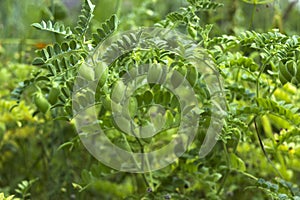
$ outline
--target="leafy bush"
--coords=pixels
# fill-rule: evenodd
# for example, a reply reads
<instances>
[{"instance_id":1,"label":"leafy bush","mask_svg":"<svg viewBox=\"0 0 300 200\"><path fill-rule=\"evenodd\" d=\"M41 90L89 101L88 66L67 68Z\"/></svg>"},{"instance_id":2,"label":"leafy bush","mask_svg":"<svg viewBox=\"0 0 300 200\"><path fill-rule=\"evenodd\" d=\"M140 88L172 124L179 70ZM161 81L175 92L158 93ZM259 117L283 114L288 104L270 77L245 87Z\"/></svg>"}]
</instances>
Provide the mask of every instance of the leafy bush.
<instances>
[{"instance_id":1,"label":"leafy bush","mask_svg":"<svg viewBox=\"0 0 300 200\"><path fill-rule=\"evenodd\" d=\"M120 13L122 3L118 4L117 12L101 24L93 18L96 7L90 0L85 0L75 26L66 26L62 22L44 21L32 24L34 28L55 35L55 41L38 51L32 63L35 67L29 78L23 81L11 92L13 100L0 100L0 128L1 133L0 148L2 156L0 162L1 171L0 186L3 191L24 199L32 198L45 199L211 199L281 199L300 199L299 184L300 151L299 140L300 125L299 106L300 94L298 88L300 84L300 36L285 33L279 4L274 1L245 1L248 5L235 0L231 9L227 8L226 1L222 3L206 0L187 0L176 10L168 12L155 12L156 1L144 1L139 9L132 12L127 20L127 15ZM154 63L162 64L179 72L189 82L196 94L197 99L202 103L198 121L199 125L198 133L193 143L181 157L175 162L160 170L137 174L121 172L108 167L97 161L85 151L79 137L74 131L76 112L92 98L99 107L97 123L101 123L107 136L113 143L136 152L148 151L157 146L162 145L178 131L181 113L180 103L172 93L154 84L148 84L136 92L129 104L129 115L136 117L137 123L144 124L151 120L146 117L149 105L162 104L169 107L167 111L155 119L168 121L163 133L151 139L132 139L113 123L111 106L114 102L112 93L121 77L137 66ZM223 81L224 90L219 91L225 99L226 114L222 121L224 125L213 150L204 158L198 155L212 117L211 107L213 95L204 81L204 76L184 57L166 50L164 44L158 41L148 50L138 49L128 52L124 51L139 41L140 32L126 36L104 50L109 56L111 52L120 52L116 58L105 57L107 60L114 59L105 71L94 72L84 61L96 52L101 44L118 32L141 25L176 30L202 47L203 53L212 61ZM256 9L266 5L274 8L273 27L267 31L254 30ZM86 92L74 102L74 84L79 81L93 80L100 77L96 93ZM217 18L222 9L229 12L228 27ZM248 15L252 17L248 27L236 23L238 17L244 18ZM154 76L147 76L148 80L156 81L162 76L162 72ZM242 16L241 10L253 6L253 11ZM12 86L7 86L0 96L5 96ZM11 65L10 70L8 77L17 72ZM182 43L183 52L192 48ZM28 71L33 67L25 65ZM5 199L2 192L0 198ZM228 30L223 33L222 28ZM192 54L192 58L199 56ZM78 79L78 72L82 77Z\"/></svg>"}]
</instances>

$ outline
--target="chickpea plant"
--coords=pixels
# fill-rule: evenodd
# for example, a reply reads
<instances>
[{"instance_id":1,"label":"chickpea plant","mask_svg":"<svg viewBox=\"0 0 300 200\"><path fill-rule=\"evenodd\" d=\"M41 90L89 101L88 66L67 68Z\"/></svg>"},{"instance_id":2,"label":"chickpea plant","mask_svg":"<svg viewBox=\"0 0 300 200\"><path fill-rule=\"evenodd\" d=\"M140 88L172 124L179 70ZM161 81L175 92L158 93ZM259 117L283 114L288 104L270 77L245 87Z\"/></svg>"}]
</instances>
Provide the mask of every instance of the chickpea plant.
<instances>
[{"instance_id":1,"label":"chickpea plant","mask_svg":"<svg viewBox=\"0 0 300 200\"><path fill-rule=\"evenodd\" d=\"M211 95L200 73L184 58L166 51L163 43L157 42L149 52L139 49L122 54L101 74L94 99L99 107L98 120L108 128L104 131L109 139L125 148L128 143L132 152L142 152L147 150L147 145L151 143L151 139L134 140L115 127L111 114L111 93L117 80L132 68L143 64L156 63L163 64L178 71L190 84L203 105L199 119L199 129L195 140L191 146L176 162L161 170L135 175L135 181L127 174L120 174L101 165L96 164L82 172L82 182L71 184L81 194L93 187L102 191L114 188L122 192L111 192L114 198L135 199L225 199L234 197L239 200L249 194L258 199L300 199L299 183L300 151L299 141L300 129L299 101L300 95L298 88L300 84L300 37L296 35L289 36L276 29L263 33L255 31L247 31L234 35L210 36L215 24L202 24L201 13L216 12L222 9L223 4L205 0L187 0L186 4L177 11L172 12L154 25L157 27L178 30L196 43L202 46L205 52L217 67L217 71L224 80L224 89L227 111L223 127L214 150L204 158L200 158L198 153L211 119ZM64 26L61 22L44 21L32 24L35 29L52 33L63 38L63 42L57 42L38 51L33 63L37 68L31 78L22 82L11 94L19 102L26 88L34 88L33 100L38 112L50 118L72 121L74 113L72 109L88 104L88 96L92 94L88 92L77 101L72 101L72 93L76 76L79 72L85 80L93 80L97 74L87 68L82 68L82 63L100 44L117 31L123 22L118 20L117 15L113 15L93 33L90 28L95 6L90 0L85 0L75 28ZM166 121L166 128L161 136L157 140L162 142L173 133L180 122L180 104L174 95L155 84L150 84L136 92L134 98L130 99L129 112L140 125L148 122L143 118L148 112L147 105L160 103L170 108L159 119ZM140 36L138 31L107 47L107 51L125 50L138 41ZM147 78L149 82L157 82L164 72L154 67L148 70L153 72ZM109 182L110 177L117 177L120 185ZM253 1L253 3L265 4L270 1ZM67 141L61 148L69 145L74 141ZM183 50L189 50L189 46L182 45ZM138 189L135 189L129 184L133 182ZM121 91L125 88L116 88ZM267 175L262 172L267 170ZM174 84L179 82L174 80Z\"/></svg>"}]
</instances>

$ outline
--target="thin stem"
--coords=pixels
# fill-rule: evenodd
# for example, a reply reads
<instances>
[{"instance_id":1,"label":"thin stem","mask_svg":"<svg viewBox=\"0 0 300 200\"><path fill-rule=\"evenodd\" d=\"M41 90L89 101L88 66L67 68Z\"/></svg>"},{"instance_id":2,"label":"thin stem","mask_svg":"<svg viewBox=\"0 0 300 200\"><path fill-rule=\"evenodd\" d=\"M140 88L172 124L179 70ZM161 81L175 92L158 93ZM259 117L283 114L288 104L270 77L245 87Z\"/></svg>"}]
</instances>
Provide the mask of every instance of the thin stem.
<instances>
[{"instance_id":1,"label":"thin stem","mask_svg":"<svg viewBox=\"0 0 300 200\"><path fill-rule=\"evenodd\" d=\"M117 0L115 8L115 12L118 17L120 17L122 2L122 0Z\"/></svg>"},{"instance_id":2,"label":"thin stem","mask_svg":"<svg viewBox=\"0 0 300 200\"><path fill-rule=\"evenodd\" d=\"M254 123L255 129L259 142L259 143L264 155L267 159L269 163L270 163L273 168L277 173L281 178L282 176L280 172L279 172L273 163L268 156L266 152L263 144L262 139L259 133L258 127L256 121L256 117L258 116L254 117Z\"/></svg>"},{"instance_id":3,"label":"thin stem","mask_svg":"<svg viewBox=\"0 0 300 200\"><path fill-rule=\"evenodd\" d=\"M260 77L265 69L266 68L266 64L270 62L269 61L273 58L274 54L273 54L270 56L269 57L266 61L267 62L264 62L263 66L261 68L261 70L260 70L256 80L256 96L258 99L259 95L259 81Z\"/></svg>"},{"instance_id":4,"label":"thin stem","mask_svg":"<svg viewBox=\"0 0 300 200\"><path fill-rule=\"evenodd\" d=\"M251 174L244 172L239 171L239 173L240 173L250 178L255 180L256 181L259 179Z\"/></svg>"},{"instance_id":5,"label":"thin stem","mask_svg":"<svg viewBox=\"0 0 300 200\"><path fill-rule=\"evenodd\" d=\"M220 186L217 192L217 195L219 195L224 186L227 179L230 171L231 171L231 165L229 156L226 145L227 144L223 143L223 147L225 152L227 165L228 165L228 168L223 178Z\"/></svg>"},{"instance_id":6,"label":"thin stem","mask_svg":"<svg viewBox=\"0 0 300 200\"><path fill-rule=\"evenodd\" d=\"M133 151L133 150L131 146L127 140L127 139L124 133L122 133L122 135L124 139L125 143L131 151L132 153ZM149 186L150 188L150 185L146 178L144 173L142 173L142 177L148 188ZM136 165L137 167L138 165L138 163L134 156L132 156L133 159Z\"/></svg>"},{"instance_id":7,"label":"thin stem","mask_svg":"<svg viewBox=\"0 0 300 200\"><path fill-rule=\"evenodd\" d=\"M249 26L249 30L253 29L254 27L253 22L254 24L254 17L257 5L255 2L253 5L253 8L250 22Z\"/></svg>"},{"instance_id":8,"label":"thin stem","mask_svg":"<svg viewBox=\"0 0 300 200\"><path fill-rule=\"evenodd\" d=\"M131 131L132 133L135 137L141 149L141 169L144 170L144 147L139 139L135 133L133 129L133 125L134 127L132 120L130 123L131 127ZM149 186L150 188L150 185L144 173L141 174L144 181L148 188ZM129 145L132 151L133 151L126 138L126 136L124 136L126 141L127 145ZM137 160L136 162L134 155L133 158L135 162L136 165L138 166Z\"/></svg>"},{"instance_id":9,"label":"thin stem","mask_svg":"<svg viewBox=\"0 0 300 200\"><path fill-rule=\"evenodd\" d=\"M226 99L223 101L225 102L226 110L229 111L230 111L230 107ZM221 92L223 96L223 98L226 98L226 94L225 94L224 90L221 90ZM222 86L222 84L219 78L217 78L219 86Z\"/></svg>"}]
</instances>

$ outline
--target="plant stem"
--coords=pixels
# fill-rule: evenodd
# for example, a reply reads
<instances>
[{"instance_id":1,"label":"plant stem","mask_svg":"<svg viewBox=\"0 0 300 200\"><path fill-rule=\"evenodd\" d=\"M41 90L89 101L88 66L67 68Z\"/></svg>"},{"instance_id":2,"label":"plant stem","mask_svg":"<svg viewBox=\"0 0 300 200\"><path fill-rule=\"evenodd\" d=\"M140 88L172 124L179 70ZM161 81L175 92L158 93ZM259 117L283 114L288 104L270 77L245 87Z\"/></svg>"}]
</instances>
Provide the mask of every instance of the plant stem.
<instances>
[{"instance_id":1,"label":"plant stem","mask_svg":"<svg viewBox=\"0 0 300 200\"><path fill-rule=\"evenodd\" d=\"M254 122L255 129L259 142L261 148L265 157L266 157L268 161L279 176L282 177L281 173L278 171L274 164L270 159L268 156L268 155L265 150L262 140L262 139L259 133L258 127L256 121L256 117L258 116L255 116L254 119L253 123Z\"/></svg>"},{"instance_id":2,"label":"plant stem","mask_svg":"<svg viewBox=\"0 0 300 200\"><path fill-rule=\"evenodd\" d=\"M269 61L273 58L274 54L272 54L266 61L261 68L261 70L260 70L258 75L256 79L256 98L259 98L259 81L260 77L265 69L266 68L266 64L270 62Z\"/></svg>"},{"instance_id":3,"label":"plant stem","mask_svg":"<svg viewBox=\"0 0 300 200\"><path fill-rule=\"evenodd\" d=\"M252 30L254 27L253 22L254 24L254 17L257 5L255 2L253 5L253 8L250 22L249 26L249 30Z\"/></svg>"},{"instance_id":4,"label":"plant stem","mask_svg":"<svg viewBox=\"0 0 300 200\"><path fill-rule=\"evenodd\" d=\"M228 177L229 173L231 170L231 165L229 156L226 145L227 144L223 143L223 147L225 152L227 165L228 165L228 169L227 169L225 174L223 178L220 186L217 192L217 195L219 195L223 188Z\"/></svg>"},{"instance_id":5,"label":"plant stem","mask_svg":"<svg viewBox=\"0 0 300 200\"><path fill-rule=\"evenodd\" d=\"M117 0L115 8L115 12L118 17L120 17L122 2L123 4L122 0Z\"/></svg>"}]
</instances>

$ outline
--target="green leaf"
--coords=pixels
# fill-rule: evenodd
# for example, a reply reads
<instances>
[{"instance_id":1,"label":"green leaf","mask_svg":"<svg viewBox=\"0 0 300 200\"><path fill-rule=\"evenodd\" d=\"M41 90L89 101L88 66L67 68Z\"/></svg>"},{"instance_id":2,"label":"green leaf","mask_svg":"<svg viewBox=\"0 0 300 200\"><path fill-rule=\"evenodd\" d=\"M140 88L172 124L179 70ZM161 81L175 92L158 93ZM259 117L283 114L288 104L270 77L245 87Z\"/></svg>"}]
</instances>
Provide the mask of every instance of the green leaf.
<instances>
[{"instance_id":1,"label":"green leaf","mask_svg":"<svg viewBox=\"0 0 300 200\"><path fill-rule=\"evenodd\" d=\"M259 107L262 111L266 111L270 112L275 115L277 115L284 118L295 125L299 125L300 123L300 115L296 113L293 112L291 108L288 108L288 105L281 105L274 101L270 99L258 98L256 100Z\"/></svg>"},{"instance_id":2,"label":"green leaf","mask_svg":"<svg viewBox=\"0 0 300 200\"><path fill-rule=\"evenodd\" d=\"M230 153L230 160L231 168L233 168L239 171L243 171L242 172L246 171L246 167L244 161L236 155L234 153Z\"/></svg>"},{"instance_id":3,"label":"green leaf","mask_svg":"<svg viewBox=\"0 0 300 200\"><path fill-rule=\"evenodd\" d=\"M58 22L57 21L54 25L51 21L44 22L46 21L42 21L41 23L33 23L32 25L33 27L38 29L44 31L50 32L62 35L66 37L67 37L73 34L70 28L71 27L66 27L62 24Z\"/></svg>"},{"instance_id":4,"label":"green leaf","mask_svg":"<svg viewBox=\"0 0 300 200\"><path fill-rule=\"evenodd\" d=\"M94 33L93 36L93 41L92 41L94 46L96 46L100 43L102 42L108 37L117 29L118 25L118 19L116 15L113 15L101 25L103 27L97 29L97 33Z\"/></svg>"},{"instance_id":5,"label":"green leaf","mask_svg":"<svg viewBox=\"0 0 300 200\"><path fill-rule=\"evenodd\" d=\"M41 65L45 64L45 62L41 57L37 57L37 59L36 57L32 63L34 65L38 65L36 66Z\"/></svg>"},{"instance_id":6,"label":"green leaf","mask_svg":"<svg viewBox=\"0 0 300 200\"><path fill-rule=\"evenodd\" d=\"M83 37L86 33L89 27L91 21L94 15L93 14L93 13L95 6L90 0L85 0L82 7L81 12L81 13L78 18L77 27L76 25L75 30L80 37Z\"/></svg>"},{"instance_id":7,"label":"green leaf","mask_svg":"<svg viewBox=\"0 0 300 200\"><path fill-rule=\"evenodd\" d=\"M198 9L205 10L214 10L219 7L222 7L223 5L222 3L218 3L209 1L191 0L187 0L187 1Z\"/></svg>"}]
</instances>

